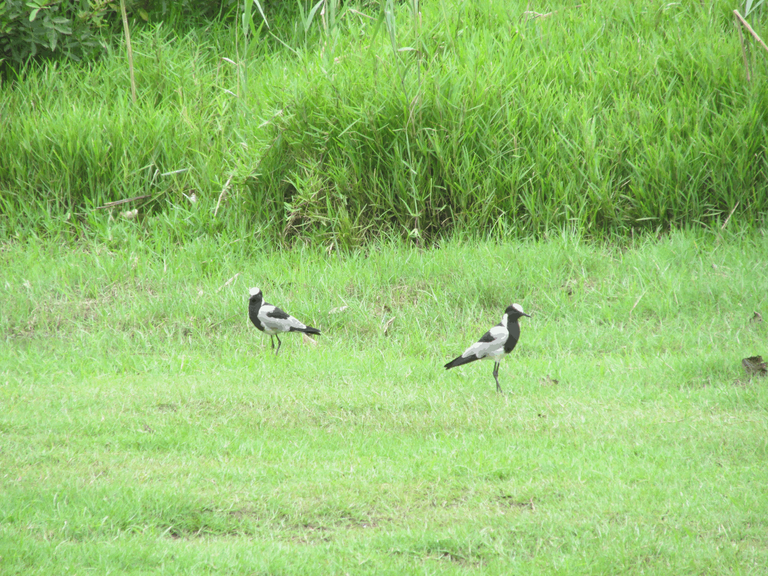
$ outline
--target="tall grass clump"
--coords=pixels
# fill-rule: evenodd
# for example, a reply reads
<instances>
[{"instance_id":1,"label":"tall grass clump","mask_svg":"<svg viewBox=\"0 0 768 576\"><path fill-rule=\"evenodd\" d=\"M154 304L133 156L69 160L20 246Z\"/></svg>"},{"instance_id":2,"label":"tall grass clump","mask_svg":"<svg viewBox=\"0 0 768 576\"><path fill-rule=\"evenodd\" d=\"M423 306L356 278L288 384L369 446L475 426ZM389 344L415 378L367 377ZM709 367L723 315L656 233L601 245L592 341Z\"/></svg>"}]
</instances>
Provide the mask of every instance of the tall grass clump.
<instances>
[{"instance_id":1,"label":"tall grass clump","mask_svg":"<svg viewBox=\"0 0 768 576\"><path fill-rule=\"evenodd\" d=\"M80 216L108 202L141 195L150 195L150 205L163 210L169 205L189 204L186 198L196 197L203 205L209 200L205 192L222 189L243 149L232 132L237 100L235 67L220 58L229 51L215 41L202 41L204 31L194 31L181 38L159 25L137 33L134 50L138 103L132 105L123 51L111 49L108 57L85 68L63 63L46 66L30 65L23 77L4 87L2 115L10 121L0 140L0 183L4 212L24 218L38 212L61 214L75 210ZM213 39L224 37L222 30L212 30Z\"/></svg>"},{"instance_id":2,"label":"tall grass clump","mask_svg":"<svg viewBox=\"0 0 768 576\"><path fill-rule=\"evenodd\" d=\"M726 13L716 7L633 4L582 6L563 4L544 16L517 6L479 2L457 6L439 2L423 6L412 25L400 26L394 55L384 38L367 51L344 50L329 72L315 59L317 78L313 91L297 93L277 123L275 143L261 160L261 175L277 214L283 213L287 231L336 225L338 231L383 222L408 233L434 235L446 227L538 233L565 225L594 232L717 221L739 204L746 219L758 219L768 207L765 136L767 95L744 85L738 62L738 43ZM406 22L413 15L402 8L397 20Z\"/></svg>"},{"instance_id":3,"label":"tall grass clump","mask_svg":"<svg viewBox=\"0 0 768 576\"><path fill-rule=\"evenodd\" d=\"M537 235L561 227L599 236L648 227L652 229L722 222L733 212L742 223L762 225L768 205L766 190L766 127L768 96L763 77L746 84L730 4L723 1L679 4L622 2L591 5L555 1L530 8L526 3L449 2L360 5L330 1L289 10L264 4L264 17L254 8L247 22L238 7L236 26L219 23L180 35L161 25L141 28L133 38L138 99L131 103L124 50L113 45L102 60L87 67L68 64L30 67L0 91L0 110L6 125L0 137L0 189L5 235L19 234L24 222L44 222L71 214L71 223L87 231L96 207L124 198L147 195L141 214L163 214L181 207L196 214L195 234L236 227L279 242L307 241L352 247L381 232L427 241L449 231L489 234Z\"/></svg>"}]
</instances>

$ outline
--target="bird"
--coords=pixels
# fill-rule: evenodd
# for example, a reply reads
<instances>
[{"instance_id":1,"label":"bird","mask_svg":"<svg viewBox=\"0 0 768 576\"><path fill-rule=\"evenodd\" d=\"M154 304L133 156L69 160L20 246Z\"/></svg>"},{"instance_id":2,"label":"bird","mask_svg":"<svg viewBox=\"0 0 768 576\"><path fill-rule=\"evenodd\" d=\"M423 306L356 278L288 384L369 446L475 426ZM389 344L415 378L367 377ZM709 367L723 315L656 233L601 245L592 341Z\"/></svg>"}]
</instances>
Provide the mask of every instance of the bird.
<instances>
[{"instance_id":1,"label":"bird","mask_svg":"<svg viewBox=\"0 0 768 576\"><path fill-rule=\"evenodd\" d=\"M522 307L516 303L507 307L503 315L500 323L490 329L475 343L465 350L462 355L447 363L444 367L449 369L469 363L477 360L490 359L495 361L493 373L496 383L497 393L503 393L498 378L498 373L500 361L515 348L520 336L520 327L518 321L521 316L532 317L528 314L524 313Z\"/></svg>"},{"instance_id":2,"label":"bird","mask_svg":"<svg viewBox=\"0 0 768 576\"><path fill-rule=\"evenodd\" d=\"M300 332L313 335L321 335L320 330L306 325L294 317L288 314L281 309L264 301L262 292L257 286L249 289L249 316L256 328L270 335L270 341L274 350L273 336L277 338L278 344L275 354L279 352L281 342L278 334L288 332Z\"/></svg>"}]
</instances>

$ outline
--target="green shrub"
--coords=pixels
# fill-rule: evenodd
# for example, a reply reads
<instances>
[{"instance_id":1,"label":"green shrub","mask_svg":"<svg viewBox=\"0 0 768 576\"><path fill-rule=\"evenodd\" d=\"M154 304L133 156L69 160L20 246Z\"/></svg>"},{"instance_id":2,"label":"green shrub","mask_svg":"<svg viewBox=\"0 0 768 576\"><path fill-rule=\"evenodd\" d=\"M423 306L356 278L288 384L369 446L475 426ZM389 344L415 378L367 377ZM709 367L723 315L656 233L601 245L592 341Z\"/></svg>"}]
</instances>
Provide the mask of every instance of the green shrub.
<instances>
[{"instance_id":1,"label":"green shrub","mask_svg":"<svg viewBox=\"0 0 768 576\"><path fill-rule=\"evenodd\" d=\"M106 0L53 0L7 0L0 3L0 46L2 50L0 64L17 66L36 58L60 58L77 61L91 59L101 54L111 34L122 34L119 4ZM175 29L186 29L207 20L229 15L235 10L235 0L209 0L197 2L190 0L175 1L159 0L127 0L126 10L131 22L165 22Z\"/></svg>"},{"instance_id":2,"label":"green shrub","mask_svg":"<svg viewBox=\"0 0 768 576\"><path fill-rule=\"evenodd\" d=\"M1 64L22 64L37 56L47 57L56 56L76 60L91 58L102 51L103 45L100 30L105 26L107 14L113 9L105 2L91 4L86 0L64 0L49 2L42 0L7 0L0 4L0 46L2 50Z\"/></svg>"}]
</instances>

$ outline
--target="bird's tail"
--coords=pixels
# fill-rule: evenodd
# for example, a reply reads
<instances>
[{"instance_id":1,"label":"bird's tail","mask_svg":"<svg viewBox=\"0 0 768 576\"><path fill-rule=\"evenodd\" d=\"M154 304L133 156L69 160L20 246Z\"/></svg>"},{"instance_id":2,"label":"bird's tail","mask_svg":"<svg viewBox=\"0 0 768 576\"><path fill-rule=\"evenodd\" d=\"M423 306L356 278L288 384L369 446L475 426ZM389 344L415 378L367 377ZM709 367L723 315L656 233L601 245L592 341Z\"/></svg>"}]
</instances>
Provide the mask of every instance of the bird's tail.
<instances>
[{"instance_id":1,"label":"bird's tail","mask_svg":"<svg viewBox=\"0 0 768 576\"><path fill-rule=\"evenodd\" d=\"M321 335L321 333L319 329L312 327L308 326L304 329L300 330L302 332L306 334L315 335Z\"/></svg>"},{"instance_id":2,"label":"bird's tail","mask_svg":"<svg viewBox=\"0 0 768 576\"><path fill-rule=\"evenodd\" d=\"M478 359L475 355L466 357L460 356L449 362L444 366L446 369L450 369L459 366L472 362Z\"/></svg>"}]
</instances>

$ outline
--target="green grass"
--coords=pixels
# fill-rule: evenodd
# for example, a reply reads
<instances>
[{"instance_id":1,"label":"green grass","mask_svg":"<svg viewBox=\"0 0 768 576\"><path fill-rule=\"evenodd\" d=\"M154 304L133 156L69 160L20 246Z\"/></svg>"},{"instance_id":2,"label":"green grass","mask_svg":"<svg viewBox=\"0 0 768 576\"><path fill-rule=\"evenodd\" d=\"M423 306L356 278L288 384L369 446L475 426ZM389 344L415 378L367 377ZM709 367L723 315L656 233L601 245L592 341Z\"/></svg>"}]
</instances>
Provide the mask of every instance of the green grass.
<instances>
[{"instance_id":1,"label":"green grass","mask_svg":"<svg viewBox=\"0 0 768 576\"><path fill-rule=\"evenodd\" d=\"M768 563L768 381L746 378L740 360L759 353L767 358L768 308L765 79L753 58L754 83L746 85L729 3L612 2L608 3L423 2L417 19L403 3L375 36L377 6L346 3L338 21L305 29L284 10L246 47L239 29L218 22L180 35L164 25L133 29L138 101L131 103L124 49L114 43L98 63L33 65L0 86L0 573L7 574L97 573L166 574L761 574ZM521 342L499 371L505 395L496 395L490 362L445 371L442 366L476 340L515 300L534 316L523 320ZM279 358L246 317L247 288L258 284L268 299L324 332L314 344L286 334ZM105 202L147 194L146 202L98 211ZM531 20L529 9L553 14ZM138 206L135 220L120 213Z\"/></svg>"},{"instance_id":2,"label":"green grass","mask_svg":"<svg viewBox=\"0 0 768 576\"><path fill-rule=\"evenodd\" d=\"M425 2L417 19L404 2L393 10L393 38L382 28L375 34L379 6L346 4L341 16L326 33L317 19L306 35L299 22L271 13L273 27L245 46L241 29L223 22L179 36L166 26L137 27L133 35L138 102L131 103L125 52L116 39L98 63L33 66L0 87L0 235L25 238L31 221L43 230L50 214L87 226L95 206L144 193L151 196L140 212L159 214L188 203L183 195L197 194L199 218L192 226L198 235L244 225L275 242L306 242L354 248L384 232L429 243L450 229L500 237L539 235L567 227L597 237L634 230L722 223L733 209L738 219L762 227L768 207L766 188L766 137L768 90L758 64L751 84L746 83L730 1L668 3L664 1L587 4L555 0L533 6L528 2ZM550 16L531 19L530 8Z\"/></svg>"},{"instance_id":3,"label":"green grass","mask_svg":"<svg viewBox=\"0 0 768 576\"><path fill-rule=\"evenodd\" d=\"M768 315L767 240L761 233L681 233L608 245L563 235L539 242L448 242L428 251L383 242L349 255L304 248L278 252L224 239L200 239L178 244L140 235L132 223L110 223L110 237L71 244L37 240L4 244L0 253L0 336L0 567L3 574L95 573L166 574L761 574L768 561L768 443L768 386L766 380L747 380L739 361L747 355L768 355L766 323L750 321L755 311ZM534 315L523 321L521 342L499 371L506 394L497 396L489 362L446 371L441 366L480 336L514 300ZM259 284L268 299L323 331L315 347L287 334L279 357L246 318L247 287Z\"/></svg>"}]
</instances>

